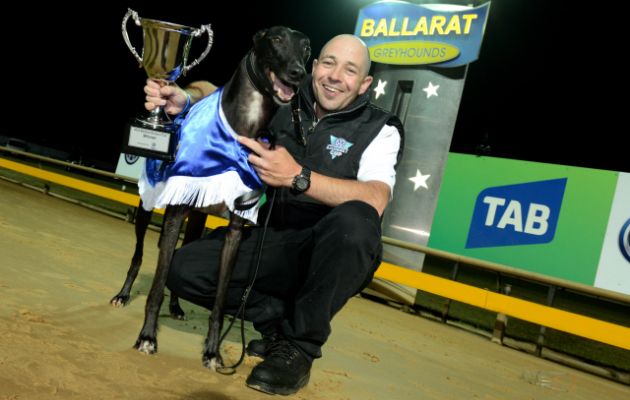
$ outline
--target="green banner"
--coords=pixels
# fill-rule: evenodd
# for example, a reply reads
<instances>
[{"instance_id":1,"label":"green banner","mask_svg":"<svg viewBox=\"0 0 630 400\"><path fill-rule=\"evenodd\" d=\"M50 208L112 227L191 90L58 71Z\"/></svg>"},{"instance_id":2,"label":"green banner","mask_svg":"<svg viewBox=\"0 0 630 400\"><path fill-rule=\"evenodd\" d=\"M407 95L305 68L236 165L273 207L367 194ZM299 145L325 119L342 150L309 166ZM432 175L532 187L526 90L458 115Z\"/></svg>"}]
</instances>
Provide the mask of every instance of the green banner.
<instances>
[{"instance_id":1,"label":"green banner","mask_svg":"<svg viewBox=\"0 0 630 400\"><path fill-rule=\"evenodd\" d=\"M493 262L593 286L617 180L618 173L609 171L450 153L448 159L429 242L430 247Z\"/></svg>"}]
</instances>

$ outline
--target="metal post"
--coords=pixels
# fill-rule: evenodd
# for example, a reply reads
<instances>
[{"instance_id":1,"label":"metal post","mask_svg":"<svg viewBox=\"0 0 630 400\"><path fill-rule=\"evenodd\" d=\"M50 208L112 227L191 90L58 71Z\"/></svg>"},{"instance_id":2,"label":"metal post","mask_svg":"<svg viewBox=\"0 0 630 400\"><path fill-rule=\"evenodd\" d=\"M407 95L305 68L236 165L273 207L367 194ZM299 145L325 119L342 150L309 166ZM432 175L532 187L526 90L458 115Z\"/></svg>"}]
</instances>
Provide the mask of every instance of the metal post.
<instances>
[{"instance_id":1,"label":"metal post","mask_svg":"<svg viewBox=\"0 0 630 400\"><path fill-rule=\"evenodd\" d=\"M546 326L541 326L538 337L536 341L536 348L535 353L537 356L541 356L543 345L544 347L544 342L546 330ZM550 285L548 292L546 304L552 307L555 296L557 287L553 285Z\"/></svg>"},{"instance_id":2,"label":"metal post","mask_svg":"<svg viewBox=\"0 0 630 400\"><path fill-rule=\"evenodd\" d=\"M451 302L452 301L449 297L445 301L443 311L442 309L442 314L441 319L443 323L446 323L448 316L449 311ZM457 279L458 274L459 270L459 262L455 262L454 266L452 271L451 280L456 281Z\"/></svg>"},{"instance_id":3,"label":"metal post","mask_svg":"<svg viewBox=\"0 0 630 400\"><path fill-rule=\"evenodd\" d=\"M507 315L503 313L497 313L497 316L495 322L492 339L490 340L494 343L501 344L502 346L508 319ZM511 291L511 284L505 284L503 290L499 289L499 292L504 294L509 295ZM499 279L500 281L500 274Z\"/></svg>"}]
</instances>

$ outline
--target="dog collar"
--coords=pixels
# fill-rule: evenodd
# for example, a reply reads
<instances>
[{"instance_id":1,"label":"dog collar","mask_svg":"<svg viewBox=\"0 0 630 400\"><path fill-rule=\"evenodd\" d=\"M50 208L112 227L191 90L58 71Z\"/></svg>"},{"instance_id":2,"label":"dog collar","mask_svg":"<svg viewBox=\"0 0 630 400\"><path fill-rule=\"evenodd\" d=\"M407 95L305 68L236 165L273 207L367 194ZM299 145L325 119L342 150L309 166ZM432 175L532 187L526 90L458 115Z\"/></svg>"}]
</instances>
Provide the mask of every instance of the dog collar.
<instances>
[{"instance_id":1,"label":"dog collar","mask_svg":"<svg viewBox=\"0 0 630 400\"><path fill-rule=\"evenodd\" d=\"M271 84L266 76L260 75L255 67L255 55L252 49L246 56L244 61L246 65L246 70L248 78L250 82L255 88L258 92L269 94L272 98L275 94Z\"/></svg>"}]
</instances>

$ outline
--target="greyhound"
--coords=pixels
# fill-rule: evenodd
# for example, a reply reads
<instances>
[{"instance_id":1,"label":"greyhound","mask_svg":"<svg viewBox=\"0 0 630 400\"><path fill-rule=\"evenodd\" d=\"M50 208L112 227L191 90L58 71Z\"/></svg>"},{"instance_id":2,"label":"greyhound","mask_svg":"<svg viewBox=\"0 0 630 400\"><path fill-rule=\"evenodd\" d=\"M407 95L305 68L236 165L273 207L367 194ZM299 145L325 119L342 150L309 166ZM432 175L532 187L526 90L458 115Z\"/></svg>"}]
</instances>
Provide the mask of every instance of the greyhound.
<instances>
[{"instance_id":1,"label":"greyhound","mask_svg":"<svg viewBox=\"0 0 630 400\"><path fill-rule=\"evenodd\" d=\"M216 211L216 206L225 205L229 211L229 223L220 259L219 280L216 297L209 323L209 329L203 352L203 365L215 371L224 367L218 348L224 313L225 298L244 224L248 221L256 222L258 212L256 192L262 189L262 183L251 166L246 162L248 151L237 144L233 153L241 152L240 164L235 160L235 164L249 170L231 174L238 177L236 184L225 182L222 177L230 175L230 171L217 177L189 176L189 169L205 171L207 164L212 164L207 170L216 170L215 160L204 159L221 145L199 150L197 144L209 142L206 131L218 124L211 119L224 121L232 132L223 134L227 142L235 142L234 133L254 138L265 128L279 106L290 102L306 75L305 64L310 56L310 41L303 33L284 27L276 26L254 34L252 49L242 60L232 77L222 89L196 103L187 114L180 127L180 139L175 162L164 164L156 160L149 160L139 184L142 205L144 209L136 220L136 248L123 290L110 301L117 306L128 301L130 288L138 272L142 255L142 241L152 208L166 206L156 273L146 302L144 324L134 347L143 353L152 354L157 352L157 321L170 265L184 219L192 210ZM204 225L196 220L188 225L187 234L200 235ZM176 298L170 302L170 314L183 315ZM191 160L181 158L191 156L202 166L190 169ZM211 188L213 182L219 182L219 189Z\"/></svg>"}]
</instances>

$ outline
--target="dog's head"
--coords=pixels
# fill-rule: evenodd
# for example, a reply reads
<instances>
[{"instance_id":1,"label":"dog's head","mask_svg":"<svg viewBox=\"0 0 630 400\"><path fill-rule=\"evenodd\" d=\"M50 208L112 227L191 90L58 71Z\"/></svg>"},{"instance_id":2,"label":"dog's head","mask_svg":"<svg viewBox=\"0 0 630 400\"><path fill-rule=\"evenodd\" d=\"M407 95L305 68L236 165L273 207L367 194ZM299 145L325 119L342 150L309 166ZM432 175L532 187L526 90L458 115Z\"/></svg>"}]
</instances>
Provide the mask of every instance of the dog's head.
<instances>
[{"instance_id":1,"label":"dog's head","mask_svg":"<svg viewBox=\"0 0 630 400\"><path fill-rule=\"evenodd\" d=\"M255 55L257 67L263 72L267 80L267 84L275 99L283 103L289 102L306 76L305 65L309 58L311 51L309 38L302 33L283 26L276 26L257 32L254 37L253 51Z\"/></svg>"}]
</instances>

